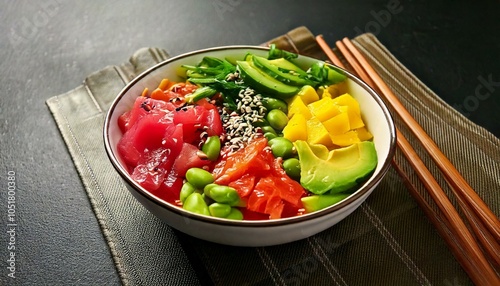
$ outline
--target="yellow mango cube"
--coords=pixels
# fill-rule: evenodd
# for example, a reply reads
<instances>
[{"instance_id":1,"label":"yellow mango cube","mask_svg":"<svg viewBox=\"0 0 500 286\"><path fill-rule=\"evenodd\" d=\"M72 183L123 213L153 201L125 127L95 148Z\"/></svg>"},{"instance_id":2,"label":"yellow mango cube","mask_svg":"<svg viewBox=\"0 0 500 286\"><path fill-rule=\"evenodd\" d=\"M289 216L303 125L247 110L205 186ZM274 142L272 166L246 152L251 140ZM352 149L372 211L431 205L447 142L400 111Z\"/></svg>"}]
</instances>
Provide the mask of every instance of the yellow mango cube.
<instances>
[{"instance_id":1,"label":"yellow mango cube","mask_svg":"<svg viewBox=\"0 0 500 286\"><path fill-rule=\"evenodd\" d=\"M324 126L331 136L332 135L339 135L345 133L351 129L350 124L349 115L345 112L343 112L327 120L322 122Z\"/></svg>"},{"instance_id":2,"label":"yellow mango cube","mask_svg":"<svg viewBox=\"0 0 500 286\"><path fill-rule=\"evenodd\" d=\"M342 106L338 108L342 111L342 112L347 114L349 119L350 127L351 129L355 129L360 128L365 126L365 125L359 113L351 107L353 105L350 105L346 106Z\"/></svg>"},{"instance_id":3,"label":"yellow mango cube","mask_svg":"<svg viewBox=\"0 0 500 286\"><path fill-rule=\"evenodd\" d=\"M319 100L319 96L315 89L311 86L310 85L306 85L301 88L301 89L297 94L302 100L305 105L306 103L306 105Z\"/></svg>"},{"instance_id":4,"label":"yellow mango cube","mask_svg":"<svg viewBox=\"0 0 500 286\"><path fill-rule=\"evenodd\" d=\"M323 97L323 98L315 102L308 104L307 106L311 112L311 114L315 117L320 121L324 121L329 119L335 116L341 112L338 106L334 104L333 103L333 99L332 99L328 97Z\"/></svg>"},{"instance_id":5,"label":"yellow mango cube","mask_svg":"<svg viewBox=\"0 0 500 286\"><path fill-rule=\"evenodd\" d=\"M346 93L344 94L334 98L333 101L334 104L342 106L347 106L359 115L361 114L359 103L357 102L355 98L353 98L350 94Z\"/></svg>"},{"instance_id":6,"label":"yellow mango cube","mask_svg":"<svg viewBox=\"0 0 500 286\"><path fill-rule=\"evenodd\" d=\"M299 95L297 95L293 97L288 106L288 115L287 113L288 118L292 118L294 114L298 113L303 115L306 119L308 119L312 117L312 115L310 111Z\"/></svg>"},{"instance_id":7,"label":"yellow mango cube","mask_svg":"<svg viewBox=\"0 0 500 286\"><path fill-rule=\"evenodd\" d=\"M326 90L327 90L330 97L334 98L346 93L347 93L347 85L346 81L342 81L342 82L328 86Z\"/></svg>"},{"instance_id":8,"label":"yellow mango cube","mask_svg":"<svg viewBox=\"0 0 500 286\"><path fill-rule=\"evenodd\" d=\"M307 135L307 120L302 113L295 113L289 121L283 130L283 137L288 139L293 142L297 140L301 140L306 141L308 136Z\"/></svg>"},{"instance_id":9,"label":"yellow mango cube","mask_svg":"<svg viewBox=\"0 0 500 286\"><path fill-rule=\"evenodd\" d=\"M327 87L323 87L323 86L318 88L318 94L320 94L320 98L327 97L332 98L332 96Z\"/></svg>"},{"instance_id":10,"label":"yellow mango cube","mask_svg":"<svg viewBox=\"0 0 500 286\"><path fill-rule=\"evenodd\" d=\"M360 140L360 141L364 141L371 140L373 137L373 135L368 131L366 127L362 127L355 130L357 133Z\"/></svg>"},{"instance_id":11,"label":"yellow mango cube","mask_svg":"<svg viewBox=\"0 0 500 286\"><path fill-rule=\"evenodd\" d=\"M330 135L332 143L334 144L343 147L349 146L355 143L361 142L356 131L352 130L351 130L347 132L339 135Z\"/></svg>"},{"instance_id":12,"label":"yellow mango cube","mask_svg":"<svg viewBox=\"0 0 500 286\"><path fill-rule=\"evenodd\" d=\"M329 133L323 125L317 118L313 117L311 119L307 120L307 142L310 144L321 144L327 146L325 147L330 147L333 145Z\"/></svg>"}]
</instances>

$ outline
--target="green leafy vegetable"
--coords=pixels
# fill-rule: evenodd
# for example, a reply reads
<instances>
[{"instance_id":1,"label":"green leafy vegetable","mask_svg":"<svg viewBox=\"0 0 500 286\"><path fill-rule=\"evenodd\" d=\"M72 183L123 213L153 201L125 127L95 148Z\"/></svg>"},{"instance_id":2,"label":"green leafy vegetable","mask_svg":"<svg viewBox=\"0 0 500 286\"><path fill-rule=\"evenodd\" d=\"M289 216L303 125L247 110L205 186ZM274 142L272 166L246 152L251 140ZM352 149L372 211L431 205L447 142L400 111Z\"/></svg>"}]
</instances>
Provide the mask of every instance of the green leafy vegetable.
<instances>
[{"instance_id":1,"label":"green leafy vegetable","mask_svg":"<svg viewBox=\"0 0 500 286\"><path fill-rule=\"evenodd\" d=\"M209 98L216 94L217 90L209 86L205 86L195 90L194 92L186 96L185 95L186 102L191 103L197 102L199 100L203 98Z\"/></svg>"},{"instance_id":2,"label":"green leafy vegetable","mask_svg":"<svg viewBox=\"0 0 500 286\"><path fill-rule=\"evenodd\" d=\"M219 92L224 102L229 108L234 109L236 106L234 98L244 86L235 83L234 81L228 80L228 76L236 71L236 66L226 60L222 60L214 57L204 57L200 63L196 66L186 65L182 66L187 69L186 74L189 82L203 86L188 97L193 103L202 98L207 98L212 96Z\"/></svg>"},{"instance_id":3,"label":"green leafy vegetable","mask_svg":"<svg viewBox=\"0 0 500 286\"><path fill-rule=\"evenodd\" d=\"M309 74L305 77L314 82L318 85L329 85L337 83L342 81L346 79L346 76L342 73L332 68L328 65L323 62L315 62L310 68L307 72Z\"/></svg>"},{"instance_id":4,"label":"green leafy vegetable","mask_svg":"<svg viewBox=\"0 0 500 286\"><path fill-rule=\"evenodd\" d=\"M277 48L275 44L271 44L270 46L270 50L268 55L268 59L271 60L273 59L284 58L288 60L291 60L297 58L298 56L297 54L283 50Z\"/></svg>"},{"instance_id":5,"label":"green leafy vegetable","mask_svg":"<svg viewBox=\"0 0 500 286\"><path fill-rule=\"evenodd\" d=\"M225 78L228 74L232 73L236 70L235 66L226 60L222 60L214 57L204 57L200 63L196 66L186 65L181 66L187 69L186 75L191 79L200 79L221 80Z\"/></svg>"}]
</instances>

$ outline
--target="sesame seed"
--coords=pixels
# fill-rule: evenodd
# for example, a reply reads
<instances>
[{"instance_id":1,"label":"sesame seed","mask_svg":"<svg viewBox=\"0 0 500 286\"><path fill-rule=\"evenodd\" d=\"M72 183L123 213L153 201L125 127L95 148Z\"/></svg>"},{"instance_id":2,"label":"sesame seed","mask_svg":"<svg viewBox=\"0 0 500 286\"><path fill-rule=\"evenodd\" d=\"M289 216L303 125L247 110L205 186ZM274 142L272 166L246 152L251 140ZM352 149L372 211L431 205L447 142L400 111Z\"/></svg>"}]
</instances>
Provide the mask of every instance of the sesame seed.
<instances>
[{"instance_id":1,"label":"sesame seed","mask_svg":"<svg viewBox=\"0 0 500 286\"><path fill-rule=\"evenodd\" d=\"M257 137L262 136L255 132L261 132L261 127L253 127L253 123L257 122L263 118L267 110L266 109L261 102L263 97L254 90L250 88L246 88L239 91L238 97L235 100L236 110L231 110L227 107L222 107L220 112L226 137L223 141L226 149L230 153L234 152L243 147Z\"/></svg>"}]
</instances>

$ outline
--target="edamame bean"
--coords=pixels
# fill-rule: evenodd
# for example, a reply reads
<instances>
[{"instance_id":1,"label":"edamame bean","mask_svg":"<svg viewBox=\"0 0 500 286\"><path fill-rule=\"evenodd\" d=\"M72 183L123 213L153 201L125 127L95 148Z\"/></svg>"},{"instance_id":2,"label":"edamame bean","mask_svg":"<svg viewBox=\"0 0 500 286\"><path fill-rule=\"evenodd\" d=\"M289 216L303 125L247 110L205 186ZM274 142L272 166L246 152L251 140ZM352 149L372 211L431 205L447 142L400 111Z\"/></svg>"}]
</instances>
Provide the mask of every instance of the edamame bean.
<instances>
[{"instance_id":1,"label":"edamame bean","mask_svg":"<svg viewBox=\"0 0 500 286\"><path fill-rule=\"evenodd\" d=\"M300 174L301 170L300 165L300 161L296 158L290 158L283 161L283 168L288 176L292 178L292 179L299 180L300 178Z\"/></svg>"},{"instance_id":2,"label":"edamame bean","mask_svg":"<svg viewBox=\"0 0 500 286\"><path fill-rule=\"evenodd\" d=\"M285 114L288 113L288 106L286 102L276 98L266 97L262 99L262 102L264 106L269 111L274 109L278 109L284 112Z\"/></svg>"},{"instance_id":3,"label":"edamame bean","mask_svg":"<svg viewBox=\"0 0 500 286\"><path fill-rule=\"evenodd\" d=\"M202 151L206 154L208 159L211 161L216 161L219 156L221 148L221 145L219 136L215 135L207 138L205 142L202 147Z\"/></svg>"},{"instance_id":4,"label":"edamame bean","mask_svg":"<svg viewBox=\"0 0 500 286\"><path fill-rule=\"evenodd\" d=\"M186 173L186 178L188 182L192 184L195 188L199 189L203 189L206 185L214 182L214 180L213 175L209 172L203 169L199 168L190 168Z\"/></svg>"},{"instance_id":5,"label":"edamame bean","mask_svg":"<svg viewBox=\"0 0 500 286\"><path fill-rule=\"evenodd\" d=\"M193 185L188 182L185 182L182 187L180 193L180 201L184 203L185 199L190 195L196 191L196 189Z\"/></svg>"},{"instance_id":6,"label":"edamame bean","mask_svg":"<svg viewBox=\"0 0 500 286\"><path fill-rule=\"evenodd\" d=\"M274 109L269 111L266 117L271 127L272 127L276 130L277 130L281 131L288 123L288 118L286 114L282 111L278 109Z\"/></svg>"},{"instance_id":7,"label":"edamame bean","mask_svg":"<svg viewBox=\"0 0 500 286\"><path fill-rule=\"evenodd\" d=\"M295 150L292 142L289 140L283 137L277 137L268 141L268 144L271 148L272 154L276 157L288 158L293 156L295 152Z\"/></svg>"},{"instance_id":8,"label":"edamame bean","mask_svg":"<svg viewBox=\"0 0 500 286\"><path fill-rule=\"evenodd\" d=\"M277 137L277 135L275 133L267 132L263 134L265 135L264 136L268 141Z\"/></svg>"},{"instance_id":9,"label":"edamame bean","mask_svg":"<svg viewBox=\"0 0 500 286\"><path fill-rule=\"evenodd\" d=\"M208 207L205 201L200 193L194 192L188 196L185 200L183 204L183 209L195 213L209 216L210 214Z\"/></svg>"},{"instance_id":10,"label":"edamame bean","mask_svg":"<svg viewBox=\"0 0 500 286\"><path fill-rule=\"evenodd\" d=\"M212 203L212 204L208 206L209 211L212 216L217 217L224 218L228 216L230 214L231 210L231 206L227 204L223 204L219 203L215 202L217 203Z\"/></svg>"},{"instance_id":11,"label":"edamame bean","mask_svg":"<svg viewBox=\"0 0 500 286\"><path fill-rule=\"evenodd\" d=\"M203 189L203 191L206 196L210 196L210 189L214 187L218 186L220 185L213 183L209 183L211 184L207 184Z\"/></svg>"},{"instance_id":12,"label":"edamame bean","mask_svg":"<svg viewBox=\"0 0 500 286\"><path fill-rule=\"evenodd\" d=\"M235 208L231 208L231 212L225 217L228 219L239 220L243 220L243 215L239 209Z\"/></svg>"},{"instance_id":13,"label":"edamame bean","mask_svg":"<svg viewBox=\"0 0 500 286\"><path fill-rule=\"evenodd\" d=\"M235 205L239 203L240 199L238 192L234 188L227 186L216 185L214 186L210 185L204 191L206 195L213 199L215 201L219 203L223 203L231 205Z\"/></svg>"},{"instance_id":14,"label":"edamame bean","mask_svg":"<svg viewBox=\"0 0 500 286\"><path fill-rule=\"evenodd\" d=\"M262 131L264 134L267 133L274 133L272 134L277 135L277 133L271 126L267 125L268 126L263 126L261 127Z\"/></svg>"}]
</instances>

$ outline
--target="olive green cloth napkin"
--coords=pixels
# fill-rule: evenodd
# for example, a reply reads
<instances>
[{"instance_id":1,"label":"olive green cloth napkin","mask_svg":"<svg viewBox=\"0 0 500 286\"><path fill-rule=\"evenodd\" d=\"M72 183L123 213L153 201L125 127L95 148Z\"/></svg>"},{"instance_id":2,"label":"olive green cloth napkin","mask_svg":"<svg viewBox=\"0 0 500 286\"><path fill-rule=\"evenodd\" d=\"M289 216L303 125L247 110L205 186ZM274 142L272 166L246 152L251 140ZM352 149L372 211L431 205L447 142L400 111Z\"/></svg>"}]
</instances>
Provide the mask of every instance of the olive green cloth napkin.
<instances>
[{"instance_id":1,"label":"olive green cloth napkin","mask_svg":"<svg viewBox=\"0 0 500 286\"><path fill-rule=\"evenodd\" d=\"M152 215L132 197L107 159L102 143L102 127L106 110L121 88L136 75L152 65L169 57L163 49L145 48L138 51L124 64L107 67L87 77L82 85L66 93L50 98L47 104L66 143L99 222L124 285L431 285L470 285L471 281L456 261L444 242L411 197L397 173L392 168L373 194L354 213L338 224L310 238L278 246L251 248L226 246L200 240L176 231ZM401 100L498 216L499 210L500 141L484 129L472 123L441 100L390 54L373 35L363 34L353 40ZM273 40L279 47L324 58L311 33L303 26ZM395 118L397 125L419 152L434 174L439 172L399 119ZM423 192L423 188L401 154L397 153L396 158L414 184Z\"/></svg>"}]
</instances>

